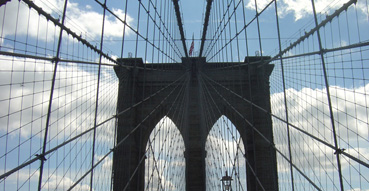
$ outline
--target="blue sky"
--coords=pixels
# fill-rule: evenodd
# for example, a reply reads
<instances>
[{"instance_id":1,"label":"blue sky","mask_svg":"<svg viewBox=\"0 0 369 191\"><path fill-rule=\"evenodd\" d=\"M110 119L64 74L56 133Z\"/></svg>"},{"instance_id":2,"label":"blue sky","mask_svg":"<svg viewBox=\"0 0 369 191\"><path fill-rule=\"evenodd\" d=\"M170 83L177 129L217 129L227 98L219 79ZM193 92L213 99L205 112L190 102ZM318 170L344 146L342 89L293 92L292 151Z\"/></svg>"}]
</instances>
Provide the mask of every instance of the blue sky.
<instances>
[{"instance_id":1,"label":"blue sky","mask_svg":"<svg viewBox=\"0 0 369 191\"><path fill-rule=\"evenodd\" d=\"M10 132L8 136L0 137L1 154L24 141L28 143L0 159L1 163L7 158L7 165L0 166L0 172L15 166L39 153L42 135L41 130L45 121L45 114L47 106L52 68L50 63L31 59L11 58L1 55L0 58L3 64L0 69L1 97L1 116L0 135ZM368 64L369 54L367 48L363 47L326 54L329 81L333 98L334 113L340 136L340 144L353 154L366 160L369 158L368 143L368 94L369 90L368 79ZM291 122L327 140L331 141L326 101L326 91L319 62L320 56L285 60L288 107L291 108ZM50 145L54 145L71 135L91 127L93 111L89 105L94 105L96 75L97 67L72 64L60 64L58 77L59 77L56 103L61 104L52 119L56 128L50 134L55 137ZM0 8L1 38L1 51L30 54L47 57L54 57L58 36L58 29L52 24L22 3L14 0ZM321 31L324 48L330 49L369 41L368 0L359 0L357 4L352 6ZM151 55L153 48L149 46L148 51L143 51L146 47L145 41L139 41L136 52L136 35L130 30L126 28L124 50L122 54L122 41L123 27L119 21L108 13L106 19L103 51L114 58L127 57L129 52L143 58L145 62L180 62L180 58L173 53L173 60L166 58L154 51L155 55ZM279 9L282 49L286 47L314 27L311 5L305 0L282 0L278 2ZM99 47L101 33L102 9L95 1L84 1L70 0L68 7L66 25L94 46ZM254 56L257 50L265 55L274 56L278 51L278 45L273 5L260 16L262 50L259 49L257 27L254 21L248 28L249 55ZM180 0L186 39L187 50L189 49L193 34L195 39L195 53L199 48L206 2L197 0ZM94 52L88 50L75 39L68 37L63 40L62 57L66 59L80 59L98 63L99 56ZM272 112L283 117L284 110L279 60L271 76ZM32 189L37 181L38 162L10 178L6 185L12 188L19 186L24 180ZM128 1L127 22L135 31L139 25L139 32L145 36L147 15L142 11L139 19L137 13L138 9L137 1ZM319 20L324 19L326 14L331 14L338 8L342 6L345 0L317 0L316 4ZM112 99L116 96L117 80L112 68L104 68L102 87ZM62 12L63 2L59 0L35 0L34 2L55 18L59 18ZM315 36L308 39L283 56L290 56L319 50ZM228 55L228 61L242 61L246 54L246 42L242 33L239 40L240 44L239 49L233 44L233 55ZM108 0L106 5L122 20L125 16L125 4L118 0ZM60 182L62 172L52 174L66 152L62 151L51 156L58 162L49 164L52 182ZM313 161L329 161L322 154L331 151L315 143L315 150L305 151L317 154ZM252 1L245 1L246 23L250 21L255 14L255 7ZM73 177L80 176L82 172L68 171L63 183L66 188L74 182ZM368 182L355 173L352 191L364 182L362 189L368 189ZM285 136L278 128L285 128L275 120L275 139L283 143ZM82 138L76 145L74 152L83 148L87 154L91 143ZM114 114L115 101L103 100L109 113L101 119L107 118ZM238 23L231 22L233 27L243 28L242 12L236 12ZM296 137L296 150L300 149L302 143L306 143L298 132L293 132ZM88 169L89 165L81 155L73 165L84 165L83 170ZM67 114L68 109L75 111L87 111L85 115L76 117ZM350 161L346 159L343 163L346 171L355 171L358 166L349 166ZM103 144L96 158L101 158L105 151L109 150L109 144ZM308 165L308 160L296 152L301 166ZM181 49L180 37L177 32L173 37L176 41L175 45ZM101 142L111 135L112 129L101 134ZM108 169L111 164L111 155L101 167ZM267 4L269 0L258 0L259 10ZM79 184L81 190L88 189L88 181ZM174 16L164 22L176 25L176 20ZM26 109L30 103L40 103L31 109ZM215 26L220 22L216 19L211 21L210 25ZM157 1L157 7L163 6L165 1ZM149 38L154 24L150 22ZM282 162L280 167L282 171L287 168ZM33 174L30 181L25 180L29 174ZM73 161L73 156L68 154L68 161ZM326 173L336 176L329 168ZM54 183L50 183L48 188L55 188ZM39 92L30 96L25 96L35 91ZM220 57L209 61L221 61ZM34 82L38 80L46 81L42 83ZM146 7L148 1L142 1ZM110 62L104 58L102 62ZM66 107L64 103L72 103ZM63 116L60 121L58 116ZM307 119L305 113L309 113Z\"/></svg>"},{"instance_id":2,"label":"blue sky","mask_svg":"<svg viewBox=\"0 0 369 191\"><path fill-rule=\"evenodd\" d=\"M102 15L102 11L101 7L92 1L70 1L67 13L67 26L94 45L98 45L100 41ZM305 31L309 31L312 27L312 9L307 2L299 0L296 1L284 0L279 2L280 27L281 33L282 43L291 43L301 36ZM206 4L201 1L179 1L182 11L186 42L188 50L192 40L192 34L197 41L201 38L203 25L203 18ZM265 55L274 56L278 47L275 19L274 6L270 6L260 17L260 23L263 52ZM105 34L104 51L119 58L121 54L122 32L123 28L113 16L107 13L107 20ZM147 16L142 9L138 20L137 7L137 2L128 0L127 21L132 28L136 29L140 20L139 32L145 36L145 32ZM61 1L54 0L50 1L40 0L35 2L56 18L61 16L63 4ZM368 35L365 31L369 29L365 21L367 18L367 10L365 10L365 2L359 1L357 5L358 23L361 27L361 40L368 39ZM256 51L260 52L259 48L256 24L251 24L247 30L248 34L249 54L254 56ZM326 1L320 0L316 2L317 11L322 11L323 15L332 13L334 9L339 7L345 2L344 0ZM123 57L127 57L129 52L135 53L135 45L136 35L126 27L126 36L125 49L123 53ZM123 20L125 16L125 4L117 0L107 1L107 6L118 16ZM255 9L253 1L245 1L246 24L255 16ZM235 54L231 59L235 61L242 60L246 55L244 35L242 34L239 39L240 43L240 59ZM351 34L350 40L343 32L341 38L346 44L357 42L358 38ZM243 15L241 11L236 11L238 31L243 27ZM18 26L18 33L25 34L35 37L37 31L33 29L29 31ZM267 4L268 0L257 1L259 10ZM14 33L14 26L2 32L6 34ZM140 41L137 47L141 50L145 47L145 43ZM165 1L157 1L158 11L160 6L164 7ZM15 12L13 18L4 23L15 23L16 16ZM195 51L199 49L200 41L195 42ZM348 17L355 18L355 12L350 11ZM157 59L152 60L147 55L147 62L155 62ZM18 17L27 17L26 10ZM137 57L145 57L145 55L140 51ZM151 20L148 27L152 30L153 24ZM29 22L29 24L37 24L37 20ZM337 46L332 43L326 48ZM147 3L143 2L144 6L149 9ZM171 22L176 22L175 18L171 18ZM151 4L151 15L154 16ZM45 38L45 34L38 37ZM210 25L217 22L213 20ZM216 8L215 2L212 8ZM173 38L179 39L178 35ZM26 22L23 27L28 26ZM164 21L168 24L170 21ZM330 8L325 9L328 5Z\"/></svg>"}]
</instances>

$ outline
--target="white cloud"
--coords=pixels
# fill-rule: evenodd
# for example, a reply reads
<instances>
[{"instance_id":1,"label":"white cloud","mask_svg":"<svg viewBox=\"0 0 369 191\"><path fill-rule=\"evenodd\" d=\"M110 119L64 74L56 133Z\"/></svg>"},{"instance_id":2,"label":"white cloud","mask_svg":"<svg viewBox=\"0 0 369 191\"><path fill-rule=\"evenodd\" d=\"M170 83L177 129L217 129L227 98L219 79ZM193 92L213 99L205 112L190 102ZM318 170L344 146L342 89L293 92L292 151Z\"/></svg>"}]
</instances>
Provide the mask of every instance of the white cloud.
<instances>
[{"instance_id":1,"label":"white cloud","mask_svg":"<svg viewBox=\"0 0 369 191\"><path fill-rule=\"evenodd\" d=\"M102 164L99 165L101 165L103 169L112 169L113 159L108 156L103 160ZM96 158L95 163L96 163L101 160L104 156L102 155L96 155Z\"/></svg>"},{"instance_id":2,"label":"white cloud","mask_svg":"<svg viewBox=\"0 0 369 191\"><path fill-rule=\"evenodd\" d=\"M3 37L11 36L15 34L20 35L28 35L31 37L49 41L54 40L55 36L59 36L59 28L55 26L52 22L48 21L43 16L39 16L37 12L29 8L25 3L13 0L0 8L0 23L3 27ZM102 13L97 12L92 9L91 5L81 6L77 3L73 2L68 2L67 15L65 25L77 34L81 34L83 38L89 37L88 40L95 39L101 36L102 21L103 17ZM107 15L106 18L104 36L108 38L117 37L121 37L123 33L123 23L111 15ZM33 2L55 18L61 18L61 11L63 7L63 0L50 0L45 2L37 0ZM112 11L122 20L124 20L125 15L123 10L113 8ZM128 24L132 23L133 18L127 15L127 22ZM132 32L126 28L126 34L130 34ZM60 10L56 10L57 7Z\"/></svg>"},{"instance_id":3,"label":"white cloud","mask_svg":"<svg viewBox=\"0 0 369 191\"><path fill-rule=\"evenodd\" d=\"M43 189L48 190L63 191L69 188L74 184L75 184L75 181L70 178L71 177L56 175L52 175L48 178L47 182L43 182ZM73 189L73 190L90 191L90 187L88 184L78 183Z\"/></svg>"},{"instance_id":4,"label":"white cloud","mask_svg":"<svg viewBox=\"0 0 369 191\"><path fill-rule=\"evenodd\" d=\"M349 191L369 191L369 189L366 189L364 190L360 188L353 188L355 189L346 190Z\"/></svg>"},{"instance_id":5,"label":"white cloud","mask_svg":"<svg viewBox=\"0 0 369 191\"><path fill-rule=\"evenodd\" d=\"M52 22L49 22L43 17L39 19L39 16L36 11L31 11L25 3L13 0L9 2L4 6L0 7L0 23L3 27L2 37L12 36L13 39L15 35L28 35L34 38L37 38L43 40L54 40L54 34L58 34L59 28L56 28Z\"/></svg>"},{"instance_id":6,"label":"white cloud","mask_svg":"<svg viewBox=\"0 0 369 191\"><path fill-rule=\"evenodd\" d=\"M355 157L367 162L369 158L368 142L369 130L367 109L369 97L369 83L364 86L352 88L346 88L335 86L330 87L331 98L339 147L344 148L346 152ZM331 121L327 101L327 96L326 89L317 89L305 88L297 90L291 88L286 90L289 113L289 122L294 125L324 140L330 144L334 145ZM290 132L292 152L292 157L294 164L308 176L313 179L318 177L324 181L330 181L334 176L337 171L337 165L335 151L330 148L295 129L290 126ZM276 147L288 158L288 149L286 129L286 124L273 117L274 137ZM283 93L276 93L271 95L272 113L282 118L285 117ZM346 174L365 173L363 172L358 172L358 164L342 155L341 160L341 164L344 176L352 176ZM288 173L289 169L289 164L278 153L278 166L279 173ZM330 184L335 184L333 180Z\"/></svg>"},{"instance_id":7,"label":"white cloud","mask_svg":"<svg viewBox=\"0 0 369 191\"><path fill-rule=\"evenodd\" d=\"M283 17L289 14L293 15L296 21L303 18L313 14L313 11L311 1L303 0L280 0L278 5L279 15ZM330 13L335 10L340 8L343 4L348 2L348 0L315 0L315 6L317 13L325 13L327 10L329 14ZM271 0L258 0L257 3L258 9L259 11L265 8L269 4ZM362 13L367 14L366 5L362 2L358 1L357 5L358 8ZM255 0L250 0L245 3L246 8L254 10L255 8Z\"/></svg>"},{"instance_id":8,"label":"white cloud","mask_svg":"<svg viewBox=\"0 0 369 191\"><path fill-rule=\"evenodd\" d=\"M271 0L258 0L256 6L257 4L258 11L259 11L263 9L269 4ZM255 0L247 0L246 2L245 0L246 8L253 10L255 10Z\"/></svg>"},{"instance_id":9,"label":"white cloud","mask_svg":"<svg viewBox=\"0 0 369 191\"><path fill-rule=\"evenodd\" d=\"M39 177L39 171L38 167L33 169L22 169L15 173L14 173L5 179L7 183L5 186L5 190L15 190L20 188L30 190L36 190L37 188ZM66 175L68 174L60 175L53 174L48 177L44 172L42 186L42 190L51 190L62 191L66 190L72 186L76 182L71 178ZM90 186L84 183L80 183L75 186L73 190L90 191ZM53 171L56 169L52 169Z\"/></svg>"},{"instance_id":10,"label":"white cloud","mask_svg":"<svg viewBox=\"0 0 369 191\"><path fill-rule=\"evenodd\" d=\"M29 59L14 58L10 61L8 56L0 56L2 63L0 70L0 85L0 107L4 109L0 109L0 131L4 132L16 130L9 136L17 135L21 131L21 137L27 137L32 135L43 136L40 132L44 128L46 121L46 117L49 100L53 68L53 64L46 62ZM53 97L50 134L50 138L55 137L62 139L82 132L93 127L93 118L95 109L97 73L97 66L93 69L72 63L68 64L59 64ZM111 95L117 95L117 91L118 80L107 81L103 78L112 79L112 68L102 67L102 79L100 83L100 89L111 92ZM104 102L105 112L99 113L99 119L104 120L113 115L116 107L116 103L111 101L105 103L104 98L100 98L100 102ZM99 135L102 140L110 140L114 133L113 124L111 128L104 128L104 133ZM66 133L59 134L61 131ZM115 94L111 91L116 91ZM8 113L10 114L7 118Z\"/></svg>"},{"instance_id":11,"label":"white cloud","mask_svg":"<svg viewBox=\"0 0 369 191\"><path fill-rule=\"evenodd\" d=\"M16 183L17 181L22 183L28 181L34 182L38 181L39 177L39 169L22 169L17 172L12 174L5 179L7 182ZM0 169L1 172L4 172L4 170L2 169ZM14 185L9 185L12 186Z\"/></svg>"},{"instance_id":12,"label":"white cloud","mask_svg":"<svg viewBox=\"0 0 369 191\"><path fill-rule=\"evenodd\" d=\"M101 36L101 30L102 24L103 14L93 11L89 9L81 9L78 3L69 3L67 11L68 21L66 25L78 34L78 30L83 36L85 32L94 39ZM124 26L122 22L111 15L107 15L105 19L105 23L104 36L109 38L114 37L122 37L123 31ZM116 15L122 20L124 20L125 14L123 10L114 8L113 7L112 12ZM127 22L130 26L134 18L127 15ZM126 34L131 34L131 32L126 26Z\"/></svg>"},{"instance_id":13,"label":"white cloud","mask_svg":"<svg viewBox=\"0 0 369 191\"><path fill-rule=\"evenodd\" d=\"M343 140L345 137L354 138L358 135L364 138L368 138L369 134L368 125L368 120L366 106L369 105L369 96L364 92L369 92L369 84L366 84L365 87L349 88L344 88L336 86L331 86L330 91L334 116L339 135ZM290 89L286 90L290 119L291 124L293 124L308 131L321 138L328 139L322 135L328 135L332 134L330 117L328 113L327 94L325 89L318 89L304 88L300 90ZM272 113L279 115L284 114L284 104L273 104L274 103L283 103L283 92L274 94L271 97L273 107ZM319 129L319 133L315 131L313 129ZM280 122L275 119L276 124Z\"/></svg>"}]
</instances>

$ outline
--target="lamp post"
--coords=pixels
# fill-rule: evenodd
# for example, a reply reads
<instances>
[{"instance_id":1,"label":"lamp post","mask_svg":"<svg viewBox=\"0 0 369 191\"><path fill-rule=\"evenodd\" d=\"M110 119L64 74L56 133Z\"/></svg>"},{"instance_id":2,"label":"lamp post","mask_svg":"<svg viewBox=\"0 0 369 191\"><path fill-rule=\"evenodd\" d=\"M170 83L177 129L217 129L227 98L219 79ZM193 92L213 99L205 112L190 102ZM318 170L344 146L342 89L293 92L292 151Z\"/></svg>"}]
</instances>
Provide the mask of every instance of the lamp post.
<instances>
[{"instance_id":1,"label":"lamp post","mask_svg":"<svg viewBox=\"0 0 369 191\"><path fill-rule=\"evenodd\" d=\"M222 184L223 191L230 191L232 190L231 185L231 181L233 180L229 175L228 177L228 173L226 170L225 175L226 176L223 176L221 180Z\"/></svg>"}]
</instances>

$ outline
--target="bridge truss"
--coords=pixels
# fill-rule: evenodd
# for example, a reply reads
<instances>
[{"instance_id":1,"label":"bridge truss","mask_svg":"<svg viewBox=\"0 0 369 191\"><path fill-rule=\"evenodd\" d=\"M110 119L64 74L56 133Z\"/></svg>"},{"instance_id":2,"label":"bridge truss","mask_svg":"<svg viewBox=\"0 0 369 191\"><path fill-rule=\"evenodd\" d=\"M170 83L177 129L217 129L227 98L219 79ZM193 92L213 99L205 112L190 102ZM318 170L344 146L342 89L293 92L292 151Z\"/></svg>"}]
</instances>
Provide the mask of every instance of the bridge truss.
<instances>
[{"instance_id":1,"label":"bridge truss","mask_svg":"<svg viewBox=\"0 0 369 191\"><path fill-rule=\"evenodd\" d=\"M113 68L120 65L117 58L142 58L143 65L123 65L128 70L137 70L148 75L150 71L161 71L165 77L174 68L183 68L182 57L189 57L188 46L192 41L185 33L184 1L172 0L129 1L103 0L76 1L72 0L0 0L0 190L112 190L114 184L113 153L133 137L129 135L117 141L117 118L133 111L145 104L153 103L162 92L167 92L160 103L137 123L142 124L153 116L170 98L185 106L191 102L184 93L189 82L184 73L177 76L173 83L160 87L148 86L140 92L143 98L124 110L117 110L119 79L129 79L129 76L117 76ZM220 190L220 180L227 170L233 179L233 190L267 190L258 176L258 171L250 168L250 163L245 153L248 149L240 138L238 130L230 119L225 116L215 119L222 109L213 104L214 99L224 99L233 115L243 118L245 123L253 129L252 134L263 137L259 141L267 141L276 156L278 184L279 190L369 190L369 13L368 0L296 1L278 0L208 0L204 5L204 15L199 48L193 57L204 57L207 63L217 63L217 70L230 69L239 74L241 67L254 63L249 59L255 56L261 58L260 68L266 65L275 65L270 77L270 110L265 110L251 99L253 91L243 90L235 78L232 88L202 73L200 77L205 123L212 126L206 144L206 190ZM132 182L139 181L135 176L140 165L145 165L144 180L144 190L186 190L184 166L185 148L180 130L175 126L185 122L181 118L186 108L165 105L168 109L148 138L144 157L137 159L137 166L126 167ZM267 114L273 121L273 141L264 138L257 125L237 110L232 100L222 97L223 93L236 97L256 112ZM250 174L258 183L252 187L248 184ZM131 132L141 131L142 126L136 125ZM154 63L169 63L156 67ZM129 190L129 183L122 190ZM248 167L250 172L246 178Z\"/></svg>"}]
</instances>

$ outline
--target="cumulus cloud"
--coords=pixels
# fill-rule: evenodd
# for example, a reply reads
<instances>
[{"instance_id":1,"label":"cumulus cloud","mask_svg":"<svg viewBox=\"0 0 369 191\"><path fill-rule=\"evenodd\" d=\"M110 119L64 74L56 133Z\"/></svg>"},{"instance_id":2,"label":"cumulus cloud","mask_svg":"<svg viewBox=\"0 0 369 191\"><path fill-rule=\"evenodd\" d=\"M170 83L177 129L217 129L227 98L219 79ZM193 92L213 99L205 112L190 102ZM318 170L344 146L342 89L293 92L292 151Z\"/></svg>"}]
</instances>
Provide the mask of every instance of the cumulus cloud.
<instances>
[{"instance_id":1,"label":"cumulus cloud","mask_svg":"<svg viewBox=\"0 0 369 191\"><path fill-rule=\"evenodd\" d=\"M342 140L347 139L353 139L359 136L364 140L368 140L369 135L368 124L368 113L366 106L369 105L369 95L365 93L369 91L369 83L364 86L355 88L346 88L335 86L330 87L331 98L335 123L337 127L338 134ZM332 134L331 121L328 111L329 111L329 107L327 103L327 96L326 89L318 89L304 88L300 90L291 89L286 89L290 119L290 123L302 128L318 137L327 140L331 140L324 136ZM284 105L275 103L283 103L283 92L274 94L271 97L273 109L272 112L278 115L284 114ZM274 120L275 123L279 123L278 120Z\"/></svg>"},{"instance_id":2,"label":"cumulus cloud","mask_svg":"<svg viewBox=\"0 0 369 191\"><path fill-rule=\"evenodd\" d=\"M53 72L53 63L29 59L14 58L10 59L6 56L0 56L2 63L0 70L0 108L0 131L5 132L12 132L8 135L14 136L21 132L21 136L25 138L31 136L44 136L40 133L45 127L47 111L49 100L52 76ZM72 63L67 64L61 63L58 67L52 106L52 111L50 123L51 127L49 136L53 138L59 138L63 139L82 132L93 127L95 107L97 74L97 66L93 69ZM110 95L117 95L117 91L118 80L112 77L112 67L108 68L102 68L102 78L113 79L112 81L101 80L100 86L101 90L116 92ZM101 97L100 101L104 102L105 112L99 113L99 117L102 121L113 115L117 104L113 101L107 101L105 104L105 99ZM114 129L104 128L104 133L99 136L107 136L103 139L109 140L113 137ZM69 132L66 134L61 135L60 132Z\"/></svg>"},{"instance_id":3,"label":"cumulus cloud","mask_svg":"<svg viewBox=\"0 0 369 191\"><path fill-rule=\"evenodd\" d=\"M330 87L331 98L339 147L344 148L347 153L365 162L369 162L369 137L369 126L367 109L369 97L369 83L364 86L349 88L334 86ZM334 145L332 127L327 98L327 94L326 89L319 89L303 88L299 90L290 88L286 90L289 113L289 122L294 125L333 145ZM293 163L301 170L312 179L322 181L319 183L326 182L333 186L338 168L336 158L335 151L321 143L295 129L290 127L291 146ZM273 117L273 122L274 138L276 147L288 158L288 149L286 124ZM359 164L351 160L343 155L341 155L341 164L344 176L352 176L356 177L350 186L354 187L359 185L357 180L362 179L363 168L360 172ZM285 117L283 93L276 93L271 95L272 113L284 119ZM283 157L278 154L278 167L279 173L289 173L289 165Z\"/></svg>"},{"instance_id":4,"label":"cumulus cloud","mask_svg":"<svg viewBox=\"0 0 369 191\"><path fill-rule=\"evenodd\" d=\"M280 0L278 6L280 16L283 17L289 14L293 15L296 21L303 18L313 14L313 11L311 1L301 0ZM317 13L326 13L326 12L330 13L335 10L340 8L343 4L348 2L348 0L333 0L329 1L325 0L316 0L315 5ZM259 11L265 8L272 0L257 0L257 6ZM362 2L359 1L356 6L363 14L367 14L366 5ZM246 8L254 10L255 8L255 0L250 0L245 3Z\"/></svg>"},{"instance_id":5,"label":"cumulus cloud","mask_svg":"<svg viewBox=\"0 0 369 191\"><path fill-rule=\"evenodd\" d=\"M50 62L24 58L0 56L1 65L0 73L0 142L7 146L7 154L3 148L1 154L1 161L7 160L6 172L33 157L36 153L40 153L41 141L44 135L49 98L54 64ZM48 138L48 149L93 127L97 86L97 67L72 63L59 63L56 78ZM102 67L100 86L100 92L109 92L108 96L101 93L98 117L102 121L114 115L116 110L116 99L118 88L118 81L112 67ZM79 160L71 161L67 159L71 157L76 158L87 153L79 151L82 147L88 150L92 149L89 140L91 136L86 135L61 149L46 156L49 161L56 161L60 166L80 165ZM6 179L8 191L15 187L23 184L33 190L32 186L37 185L38 177L38 171L29 173L27 167L14 173ZM108 152L103 147L110 147L114 139L115 120L112 120L102 127L97 128L97 152ZM76 176L66 177L57 172L57 175L45 175L44 182L46 188L54 190L64 190L74 184ZM108 156L101 165L102 169L111 169L112 159ZM88 185L78 184L76 190L90 190ZM87 143L76 147L82 142ZM102 159L98 155L96 159Z\"/></svg>"},{"instance_id":6,"label":"cumulus cloud","mask_svg":"<svg viewBox=\"0 0 369 191\"><path fill-rule=\"evenodd\" d=\"M52 22L48 21L44 18L40 18L36 11L31 11L23 2L15 1L14 0L9 2L4 6L0 7L0 23L3 27L2 33L2 37L14 38L15 35L28 35L34 38L37 38L43 40L53 40L54 34L58 34L59 28L56 28Z\"/></svg>"},{"instance_id":7,"label":"cumulus cloud","mask_svg":"<svg viewBox=\"0 0 369 191\"><path fill-rule=\"evenodd\" d=\"M31 169L31 168L29 169L22 169L17 172L12 174L5 179L6 181L11 183L12 184L7 184L5 188L6 188L5 190L9 189L10 190L15 190L17 189L13 187L16 186L16 182L24 183L26 182L30 182L31 186L38 182L39 176L39 169L33 168L35 169ZM3 172L3 169L0 169L1 172ZM23 187L27 187L28 186L27 184ZM18 186L20 186L19 184Z\"/></svg>"},{"instance_id":8,"label":"cumulus cloud","mask_svg":"<svg viewBox=\"0 0 369 191\"><path fill-rule=\"evenodd\" d=\"M80 31L82 34L86 32L88 36L92 36L92 38L98 38L101 34L101 27L103 18L103 14L93 11L89 9L81 9L78 3L69 3L68 9L67 13L68 17L67 27L70 27L74 31ZM109 38L116 37L121 37L123 33L123 29L124 27L123 23L112 15L107 15L105 19L105 26L104 35ZM125 15L124 11L120 9L112 8L112 12L122 20L124 21ZM134 19L127 14L126 21L130 26ZM126 27L126 33L131 35L131 31Z\"/></svg>"},{"instance_id":9,"label":"cumulus cloud","mask_svg":"<svg viewBox=\"0 0 369 191\"><path fill-rule=\"evenodd\" d=\"M71 179L71 178L67 176L56 175L52 175L48 178L47 182L43 182L44 188L44 189L51 190L59 191L63 191L69 188L74 184L75 184L75 181ZM90 186L87 184L80 183L76 185L73 190L90 191Z\"/></svg>"},{"instance_id":10,"label":"cumulus cloud","mask_svg":"<svg viewBox=\"0 0 369 191\"><path fill-rule=\"evenodd\" d=\"M37 38L41 40L54 40L55 36L59 35L59 28L55 26L52 22L47 21L45 17L39 16L37 12L29 8L25 3L13 0L9 2L4 6L0 7L0 24L3 26L2 37L5 37L17 35L29 35L30 37ZM88 40L95 39L101 36L101 28L103 16L101 12L94 11L89 5L84 7L75 2L69 1L67 9L67 16L65 25L77 34L81 34L83 38L88 38ZM121 37L123 33L123 23L112 15L107 15L105 21L105 30L104 34L106 38ZM50 0L46 2L35 0L34 3L39 6L48 13L57 19L61 17L63 5L63 0ZM113 8L112 11L123 21L125 17L124 11L120 9ZM133 18L127 15L126 20L128 24L132 23ZM126 34L130 34L132 32L126 28Z\"/></svg>"},{"instance_id":11,"label":"cumulus cloud","mask_svg":"<svg viewBox=\"0 0 369 191\"><path fill-rule=\"evenodd\" d=\"M23 190L21 189L30 190L36 190L38 185L39 177L39 168L33 168L31 169L22 169L6 178L7 183L4 188L7 190ZM62 175L52 174L48 176L44 174L44 179L42 183L42 190L51 190L62 191L66 190L72 186L76 182L72 178L67 175L69 173ZM79 183L73 188L76 190L87 191L91 190L89 184Z\"/></svg>"},{"instance_id":12,"label":"cumulus cloud","mask_svg":"<svg viewBox=\"0 0 369 191\"><path fill-rule=\"evenodd\" d=\"M112 169L113 159L111 157L107 156L103 161L102 164L100 164L103 169ZM101 160L104 156L102 155L96 155L96 158L95 163L96 163Z\"/></svg>"},{"instance_id":13,"label":"cumulus cloud","mask_svg":"<svg viewBox=\"0 0 369 191\"><path fill-rule=\"evenodd\" d=\"M366 189L364 190L360 188L353 188L355 189L346 190L349 191L369 191L369 189Z\"/></svg>"}]
</instances>

